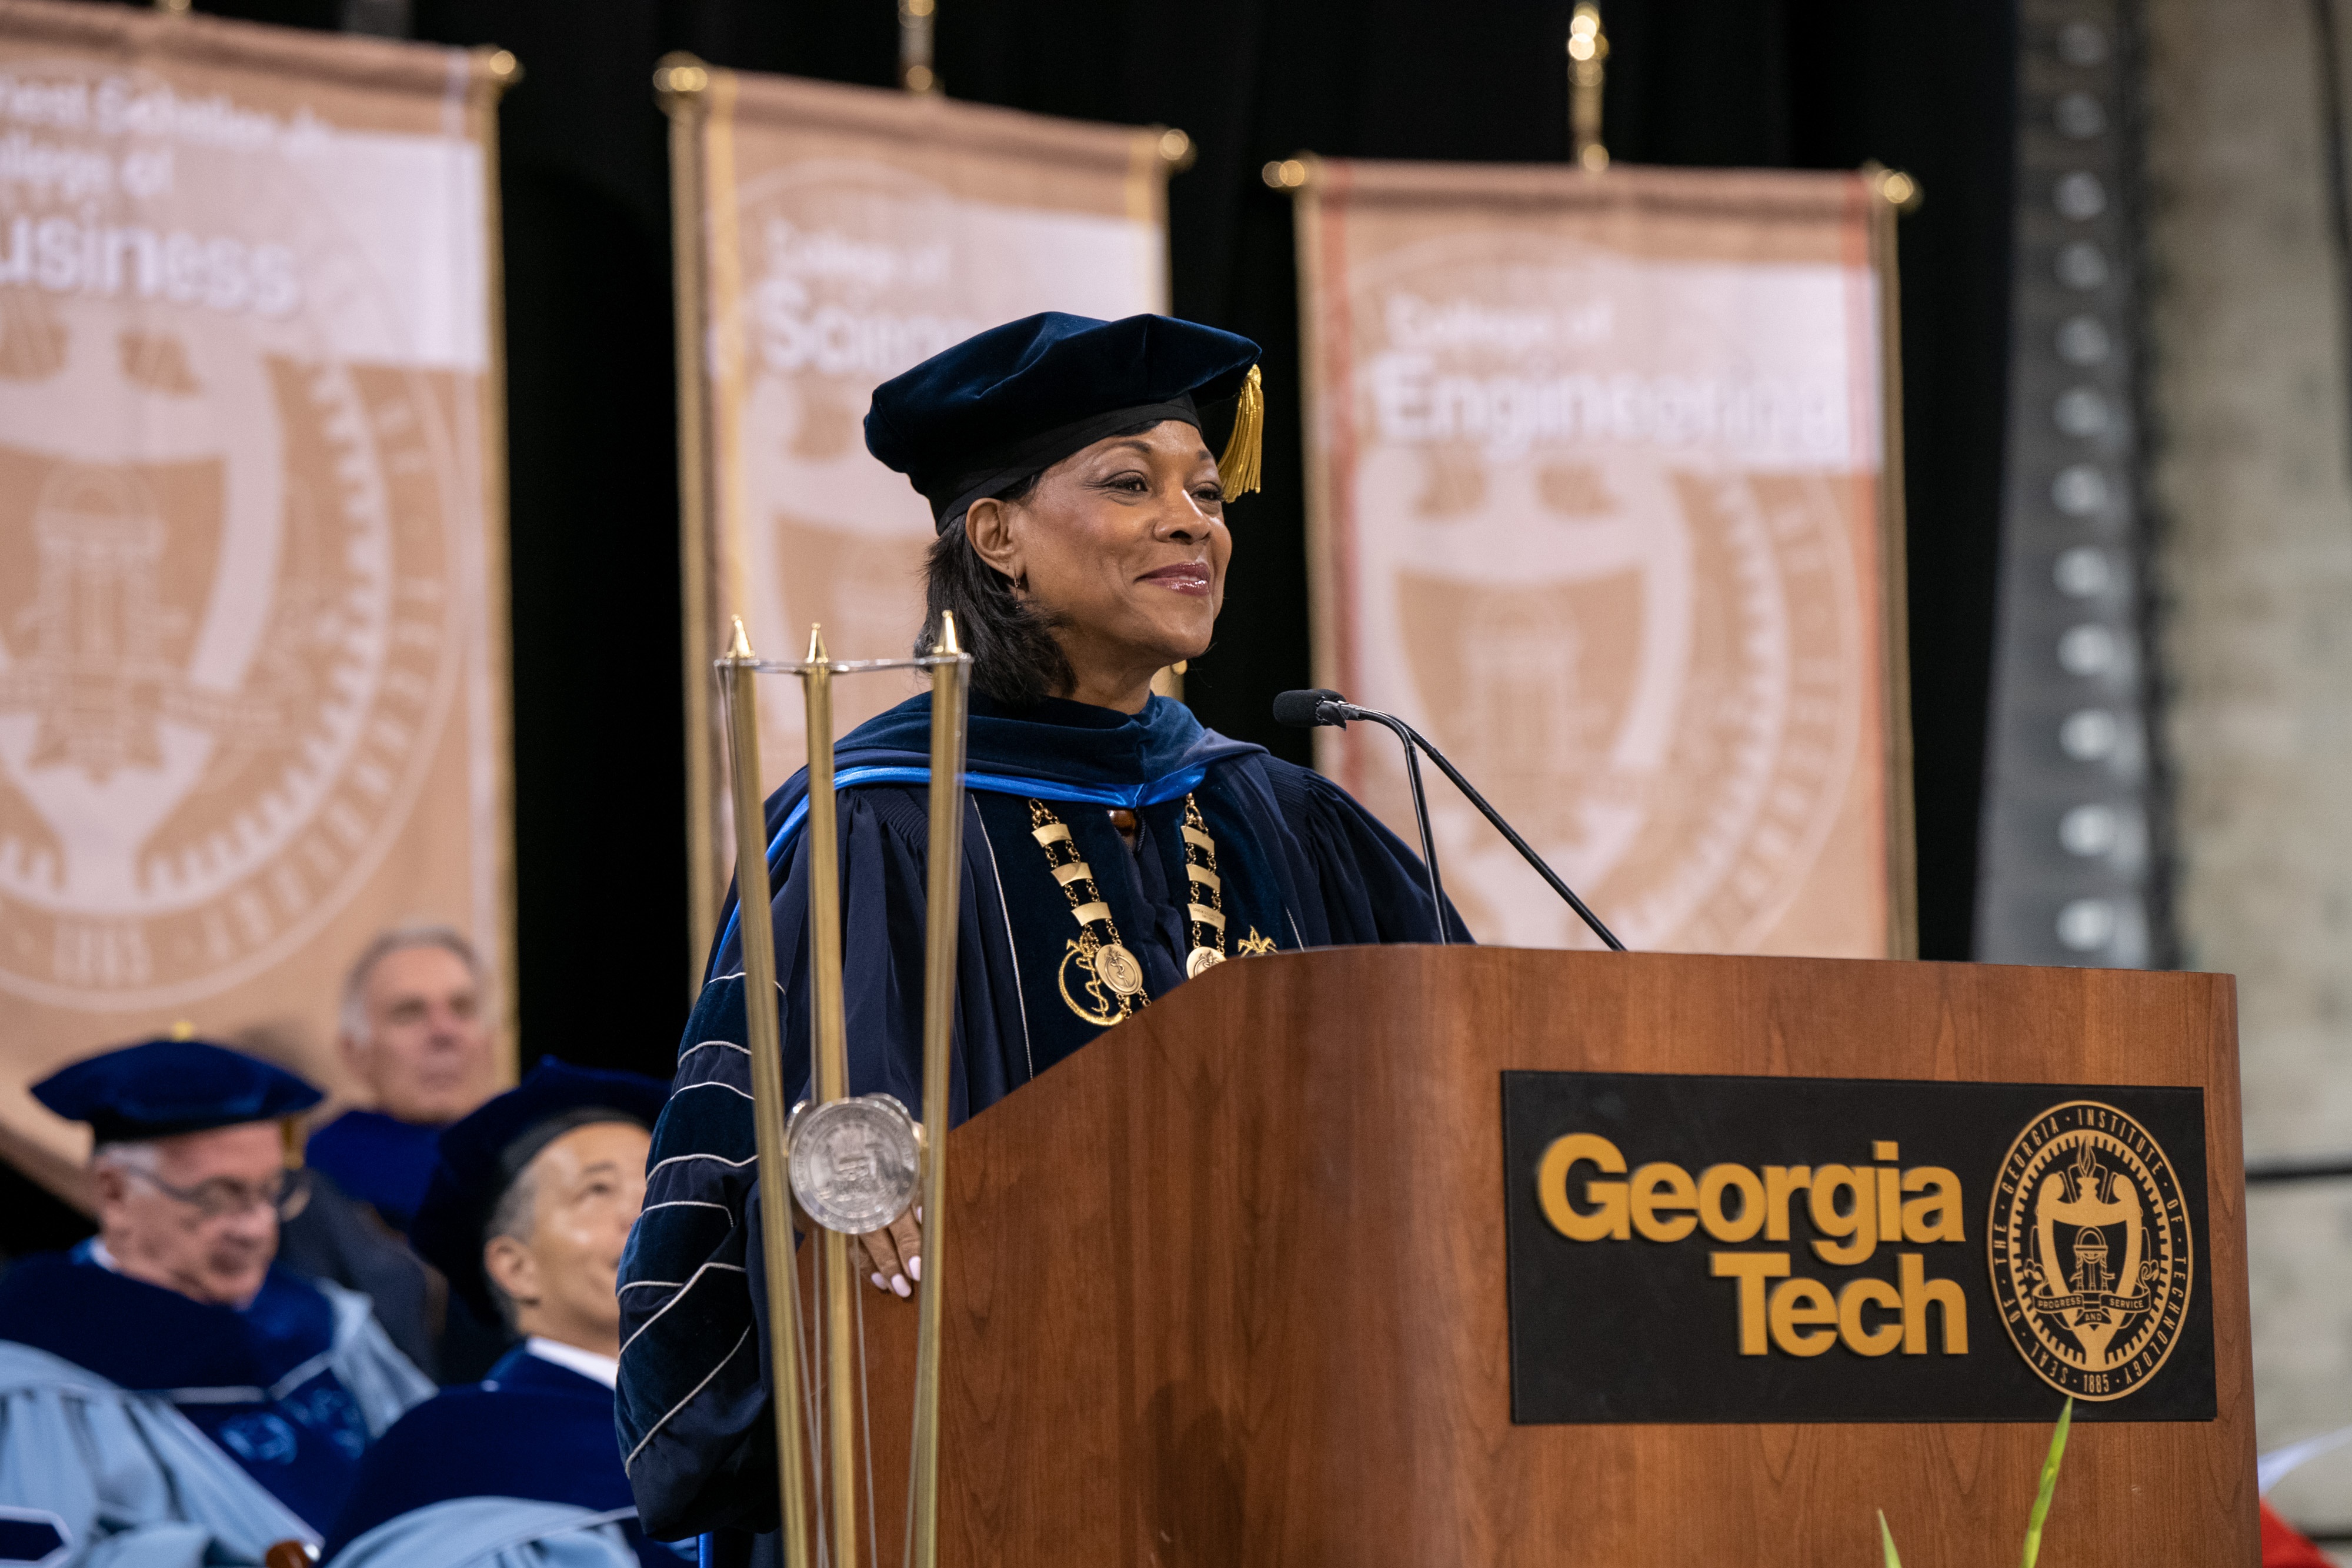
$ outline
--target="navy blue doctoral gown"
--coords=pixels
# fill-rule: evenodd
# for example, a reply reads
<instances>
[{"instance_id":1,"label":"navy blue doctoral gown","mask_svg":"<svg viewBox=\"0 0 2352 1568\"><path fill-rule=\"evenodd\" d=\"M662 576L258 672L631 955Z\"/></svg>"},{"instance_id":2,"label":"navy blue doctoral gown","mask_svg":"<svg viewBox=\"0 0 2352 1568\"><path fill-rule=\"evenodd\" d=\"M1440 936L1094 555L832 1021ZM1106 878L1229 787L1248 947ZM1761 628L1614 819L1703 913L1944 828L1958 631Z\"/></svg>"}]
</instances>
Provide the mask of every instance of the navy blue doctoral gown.
<instances>
[{"instance_id":1,"label":"navy blue doctoral gown","mask_svg":"<svg viewBox=\"0 0 2352 1568\"><path fill-rule=\"evenodd\" d=\"M343 1547L387 1521L435 1504L463 1498L506 1498L569 1504L601 1515L633 1506L614 1434L614 1394L603 1384L519 1347L502 1359L481 1384L448 1389L406 1414L366 1456L350 1498L322 1550L321 1560L330 1563ZM646 1541L632 1520L622 1525L643 1563L656 1568L678 1568L681 1557L667 1546Z\"/></svg>"},{"instance_id":2,"label":"navy blue doctoral gown","mask_svg":"<svg viewBox=\"0 0 2352 1568\"><path fill-rule=\"evenodd\" d=\"M244 1309L204 1303L102 1268L88 1242L72 1257L37 1254L16 1264L0 1281L0 1339L49 1352L126 1390L163 1398L296 1515L322 1531L335 1519L368 1445L402 1408L426 1395L430 1387L361 1312L358 1328L324 1289L282 1268L272 1268L256 1299Z\"/></svg>"},{"instance_id":3,"label":"navy blue doctoral gown","mask_svg":"<svg viewBox=\"0 0 2352 1568\"><path fill-rule=\"evenodd\" d=\"M958 1122L1031 1080L1101 1031L1065 999L1069 946L1080 929L1032 830L1034 799L1066 824L1154 998L1181 984L1188 947L1182 826L1190 796L1215 845L1229 952L1386 942L1469 940L1455 912L1433 909L1420 859L1334 783L1202 728L1186 707L1155 696L1139 716L1056 700L1014 712L974 698L969 740L950 1115ZM616 1424L645 1527L663 1539L721 1529L773 1530L777 1506L761 1356L765 1342L741 959L731 898L702 990L681 1043L674 1091L655 1131L646 1205L620 1270L624 1342ZM924 694L857 728L835 748L852 1092L889 1091L920 1114L920 1046L929 698ZM804 777L797 774L767 802L771 904L781 985L785 1082L804 1087L809 1079ZM1108 817L1113 805L1135 810L1141 828L1132 853Z\"/></svg>"}]
</instances>

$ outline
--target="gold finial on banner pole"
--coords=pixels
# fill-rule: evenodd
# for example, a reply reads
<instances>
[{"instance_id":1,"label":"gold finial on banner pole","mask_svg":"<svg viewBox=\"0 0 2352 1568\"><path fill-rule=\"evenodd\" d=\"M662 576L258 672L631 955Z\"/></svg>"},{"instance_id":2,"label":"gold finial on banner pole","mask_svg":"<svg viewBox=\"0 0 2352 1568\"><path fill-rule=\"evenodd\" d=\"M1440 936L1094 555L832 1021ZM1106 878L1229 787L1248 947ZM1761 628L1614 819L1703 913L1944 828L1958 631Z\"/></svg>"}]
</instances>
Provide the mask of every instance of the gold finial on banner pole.
<instances>
[{"instance_id":1,"label":"gold finial on banner pole","mask_svg":"<svg viewBox=\"0 0 2352 1568\"><path fill-rule=\"evenodd\" d=\"M922 1280L919 1321L910 1489L913 1507L911 1568L936 1568L939 1479L939 1415L943 1319L943 1239L948 1209L944 1169L950 1107L950 1056L961 880L962 784L971 658L961 649L952 612L942 612L930 669L932 689L922 1081L925 1161L920 1187Z\"/></svg>"},{"instance_id":2,"label":"gold finial on banner pole","mask_svg":"<svg viewBox=\"0 0 2352 1568\"><path fill-rule=\"evenodd\" d=\"M753 1093L756 1160L763 1194L761 1237L770 1309L768 1359L772 1371L772 1411L775 1427L784 1556L787 1568L809 1568L812 1559L800 1372L799 1292L787 1164L785 1088L782 1080L781 1025L777 1008L754 1003L745 1008ZM753 653L739 616L729 653L718 662L730 763L730 792L736 835L739 931L747 998L771 997L777 987L764 835L764 805L759 775Z\"/></svg>"},{"instance_id":3,"label":"gold finial on banner pole","mask_svg":"<svg viewBox=\"0 0 2352 1568\"><path fill-rule=\"evenodd\" d=\"M850 1094L846 1059L838 855L831 709L832 668L819 625L813 625L803 678L807 745L805 843L809 858L814 1103L841 1100ZM856 1373L855 1300L846 1236L828 1226L821 1229L819 1288L824 1302L825 1388L827 1415L826 1474L830 1480L829 1527L835 1564L856 1564L856 1469L850 1461L856 1440L854 1391Z\"/></svg>"},{"instance_id":4,"label":"gold finial on banner pole","mask_svg":"<svg viewBox=\"0 0 2352 1568\"><path fill-rule=\"evenodd\" d=\"M469 51L483 76L501 93L520 84L525 74L517 57L509 50L493 46L481 46Z\"/></svg>"},{"instance_id":5,"label":"gold finial on banner pole","mask_svg":"<svg viewBox=\"0 0 2352 1568\"><path fill-rule=\"evenodd\" d=\"M1609 43L1602 28L1599 6L1591 0L1579 0L1573 11L1567 45L1570 94L1570 125L1573 157L1586 169L1596 173L1605 169L1611 158L1602 142L1602 97Z\"/></svg>"},{"instance_id":6,"label":"gold finial on banner pole","mask_svg":"<svg viewBox=\"0 0 2352 1568\"><path fill-rule=\"evenodd\" d=\"M921 94L941 90L934 65L933 43L936 0L898 0L900 83L908 90Z\"/></svg>"},{"instance_id":7,"label":"gold finial on banner pole","mask_svg":"<svg viewBox=\"0 0 2352 1568\"><path fill-rule=\"evenodd\" d=\"M1904 171L1889 168L1871 159L1860 166L1863 176L1881 198L1898 214L1907 215L1917 210L1924 204L1924 190L1916 177Z\"/></svg>"},{"instance_id":8,"label":"gold finial on banner pole","mask_svg":"<svg viewBox=\"0 0 2352 1568\"><path fill-rule=\"evenodd\" d=\"M706 90L709 85L709 68L697 57L686 51L675 51L662 57L653 75L656 92L666 100L671 97L690 98Z\"/></svg>"}]
</instances>

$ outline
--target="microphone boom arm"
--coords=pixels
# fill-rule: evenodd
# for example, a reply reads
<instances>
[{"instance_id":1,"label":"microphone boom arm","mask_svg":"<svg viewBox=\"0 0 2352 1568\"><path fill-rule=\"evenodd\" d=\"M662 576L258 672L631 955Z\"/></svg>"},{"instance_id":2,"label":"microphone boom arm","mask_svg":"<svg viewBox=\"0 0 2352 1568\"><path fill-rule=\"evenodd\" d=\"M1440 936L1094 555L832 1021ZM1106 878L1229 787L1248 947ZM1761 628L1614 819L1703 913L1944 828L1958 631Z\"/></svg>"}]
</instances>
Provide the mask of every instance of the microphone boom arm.
<instances>
[{"instance_id":1,"label":"microphone boom arm","mask_svg":"<svg viewBox=\"0 0 2352 1568\"><path fill-rule=\"evenodd\" d=\"M1408 742L1409 763L1412 746L1424 752L1520 855L1574 910L1611 951L1625 952L1623 944L1468 781L1432 743L1402 720L1339 700L1329 700L1320 705L1348 719L1360 719L1384 724ZM1417 771L1410 768L1417 801L1420 793ZM1430 861L1433 876L1434 858Z\"/></svg>"},{"instance_id":2,"label":"microphone boom arm","mask_svg":"<svg viewBox=\"0 0 2352 1568\"><path fill-rule=\"evenodd\" d=\"M1426 745L1410 727L1391 715L1350 708L1349 715L1381 724L1393 731L1402 744L1412 799L1440 942L1450 945L1450 933L1445 925L1447 906L1443 890L1423 783L1416 754L1416 743Z\"/></svg>"}]
</instances>

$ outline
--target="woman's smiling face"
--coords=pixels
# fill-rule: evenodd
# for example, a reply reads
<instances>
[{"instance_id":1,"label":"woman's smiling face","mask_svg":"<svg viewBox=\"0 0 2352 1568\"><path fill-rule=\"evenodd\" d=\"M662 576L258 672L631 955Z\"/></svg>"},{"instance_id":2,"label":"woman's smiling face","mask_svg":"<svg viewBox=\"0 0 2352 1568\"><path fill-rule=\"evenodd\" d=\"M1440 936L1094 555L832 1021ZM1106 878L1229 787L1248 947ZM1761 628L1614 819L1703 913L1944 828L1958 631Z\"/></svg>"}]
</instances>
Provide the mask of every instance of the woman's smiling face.
<instances>
[{"instance_id":1,"label":"woman's smiling face","mask_svg":"<svg viewBox=\"0 0 2352 1568\"><path fill-rule=\"evenodd\" d=\"M1216 466L1195 426L1168 419L1141 433L1103 439L1055 465L1018 500L986 500L973 503L966 519L967 532L981 559L1013 581L1017 591L1049 616L1076 677L1073 698L1133 710L1155 671L1207 651L1221 603L1231 545Z\"/></svg>"}]
</instances>

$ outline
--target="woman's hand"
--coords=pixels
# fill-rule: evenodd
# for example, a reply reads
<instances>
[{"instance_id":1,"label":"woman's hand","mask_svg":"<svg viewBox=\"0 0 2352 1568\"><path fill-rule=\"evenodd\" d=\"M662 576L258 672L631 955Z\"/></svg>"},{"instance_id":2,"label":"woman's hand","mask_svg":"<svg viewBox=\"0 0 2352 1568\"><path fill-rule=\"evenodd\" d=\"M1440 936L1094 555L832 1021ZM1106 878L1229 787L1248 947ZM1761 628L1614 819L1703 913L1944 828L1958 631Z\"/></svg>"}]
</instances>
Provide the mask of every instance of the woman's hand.
<instances>
[{"instance_id":1,"label":"woman's hand","mask_svg":"<svg viewBox=\"0 0 2352 1568\"><path fill-rule=\"evenodd\" d=\"M919 1210L910 1207L885 1228L853 1238L863 1252L863 1267L874 1287L905 1298L911 1296L913 1284L921 1279L921 1240Z\"/></svg>"}]
</instances>

